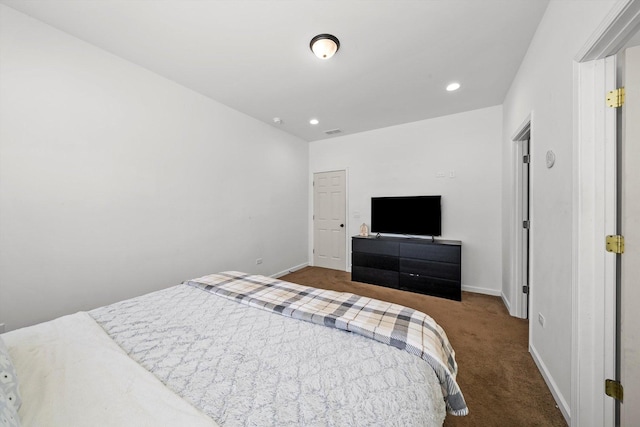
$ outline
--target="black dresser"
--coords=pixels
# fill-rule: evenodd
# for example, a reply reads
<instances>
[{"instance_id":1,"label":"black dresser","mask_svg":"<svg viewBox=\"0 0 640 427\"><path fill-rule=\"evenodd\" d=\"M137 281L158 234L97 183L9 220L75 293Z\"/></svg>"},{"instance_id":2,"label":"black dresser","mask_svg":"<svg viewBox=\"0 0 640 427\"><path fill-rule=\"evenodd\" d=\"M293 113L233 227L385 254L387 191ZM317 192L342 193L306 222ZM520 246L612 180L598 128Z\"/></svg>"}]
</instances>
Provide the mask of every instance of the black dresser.
<instances>
[{"instance_id":1,"label":"black dresser","mask_svg":"<svg viewBox=\"0 0 640 427\"><path fill-rule=\"evenodd\" d=\"M461 241L437 240L395 237L355 236L352 239L352 280L461 301Z\"/></svg>"}]
</instances>

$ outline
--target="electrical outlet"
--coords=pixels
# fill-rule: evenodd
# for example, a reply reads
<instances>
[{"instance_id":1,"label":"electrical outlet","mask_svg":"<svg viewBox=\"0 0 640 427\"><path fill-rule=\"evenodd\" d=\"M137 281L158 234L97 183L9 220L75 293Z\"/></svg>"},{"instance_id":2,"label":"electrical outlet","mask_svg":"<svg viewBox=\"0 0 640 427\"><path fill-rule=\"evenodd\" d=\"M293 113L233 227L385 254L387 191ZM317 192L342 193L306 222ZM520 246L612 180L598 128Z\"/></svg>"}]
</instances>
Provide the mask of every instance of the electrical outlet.
<instances>
[{"instance_id":1,"label":"electrical outlet","mask_svg":"<svg viewBox=\"0 0 640 427\"><path fill-rule=\"evenodd\" d=\"M262 258L258 258L257 260L256 258L256 265L262 264L263 260Z\"/></svg>"},{"instance_id":2,"label":"electrical outlet","mask_svg":"<svg viewBox=\"0 0 640 427\"><path fill-rule=\"evenodd\" d=\"M544 328L545 324L545 320L544 316L540 313L538 315L538 320L541 326Z\"/></svg>"},{"instance_id":3,"label":"electrical outlet","mask_svg":"<svg viewBox=\"0 0 640 427\"><path fill-rule=\"evenodd\" d=\"M449 178L455 178L456 174L455 170L450 170L449 173Z\"/></svg>"}]
</instances>

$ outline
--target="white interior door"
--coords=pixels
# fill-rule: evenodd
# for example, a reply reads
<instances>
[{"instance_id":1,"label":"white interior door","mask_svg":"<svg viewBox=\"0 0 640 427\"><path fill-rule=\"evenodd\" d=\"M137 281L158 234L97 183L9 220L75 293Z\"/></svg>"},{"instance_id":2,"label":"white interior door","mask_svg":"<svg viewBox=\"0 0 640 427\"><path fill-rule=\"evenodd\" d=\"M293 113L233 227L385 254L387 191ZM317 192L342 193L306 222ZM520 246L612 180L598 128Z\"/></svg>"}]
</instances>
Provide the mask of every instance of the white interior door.
<instances>
[{"instance_id":1,"label":"white interior door","mask_svg":"<svg viewBox=\"0 0 640 427\"><path fill-rule=\"evenodd\" d=\"M623 107L624 133L622 149L622 199L621 232L625 239L625 251L621 258L620 337L621 382L624 388L624 398L620 408L620 426L640 426L640 309L640 285L638 281L640 274L640 169L637 164L640 154L640 46L625 50L625 82L626 100Z\"/></svg>"},{"instance_id":2,"label":"white interior door","mask_svg":"<svg viewBox=\"0 0 640 427\"><path fill-rule=\"evenodd\" d=\"M314 173L314 214L313 218L314 230L314 266L346 271L346 171L342 171Z\"/></svg>"},{"instance_id":3,"label":"white interior door","mask_svg":"<svg viewBox=\"0 0 640 427\"><path fill-rule=\"evenodd\" d=\"M513 264L514 274L510 299L512 303L510 309L510 314L517 317L528 319L529 296L530 286L530 232L529 228L530 212L530 162L531 118L527 117L526 119L513 135L511 140L515 143L514 156L515 169L513 169L514 191L514 224L514 251Z\"/></svg>"}]
</instances>

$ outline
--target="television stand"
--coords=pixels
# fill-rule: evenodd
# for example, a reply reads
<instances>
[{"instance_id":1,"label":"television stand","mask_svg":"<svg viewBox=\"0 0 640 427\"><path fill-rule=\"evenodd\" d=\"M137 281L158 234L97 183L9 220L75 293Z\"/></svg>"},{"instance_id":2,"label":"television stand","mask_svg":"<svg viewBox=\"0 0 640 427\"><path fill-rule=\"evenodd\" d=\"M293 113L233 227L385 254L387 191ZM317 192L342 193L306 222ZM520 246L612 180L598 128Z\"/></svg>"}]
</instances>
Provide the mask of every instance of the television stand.
<instances>
[{"instance_id":1,"label":"television stand","mask_svg":"<svg viewBox=\"0 0 640 427\"><path fill-rule=\"evenodd\" d=\"M367 283L461 301L461 241L379 236L366 237L362 236L352 236L352 280Z\"/></svg>"}]
</instances>

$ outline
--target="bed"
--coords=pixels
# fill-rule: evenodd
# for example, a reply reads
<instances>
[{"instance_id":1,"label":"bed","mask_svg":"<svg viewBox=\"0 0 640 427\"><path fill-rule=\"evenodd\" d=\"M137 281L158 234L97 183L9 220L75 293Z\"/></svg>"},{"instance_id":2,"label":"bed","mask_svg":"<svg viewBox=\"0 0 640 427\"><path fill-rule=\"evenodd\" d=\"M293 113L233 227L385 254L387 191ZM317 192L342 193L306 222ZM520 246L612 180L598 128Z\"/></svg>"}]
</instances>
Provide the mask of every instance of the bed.
<instances>
[{"instance_id":1,"label":"bed","mask_svg":"<svg viewBox=\"0 0 640 427\"><path fill-rule=\"evenodd\" d=\"M398 305L346 293L323 290L241 272L223 272L195 279L166 289L85 312L81 312L1 335L17 375L21 401L15 422L27 426L324 426L442 426L446 412L466 416L468 409L455 379L457 372L454 352L443 330L426 314ZM10 406L5 398L5 419L10 426Z\"/></svg>"}]
</instances>

